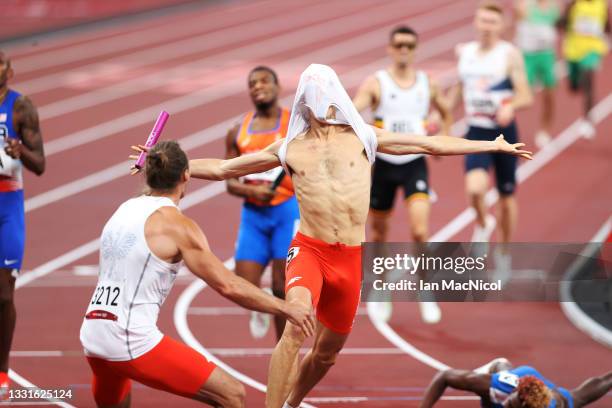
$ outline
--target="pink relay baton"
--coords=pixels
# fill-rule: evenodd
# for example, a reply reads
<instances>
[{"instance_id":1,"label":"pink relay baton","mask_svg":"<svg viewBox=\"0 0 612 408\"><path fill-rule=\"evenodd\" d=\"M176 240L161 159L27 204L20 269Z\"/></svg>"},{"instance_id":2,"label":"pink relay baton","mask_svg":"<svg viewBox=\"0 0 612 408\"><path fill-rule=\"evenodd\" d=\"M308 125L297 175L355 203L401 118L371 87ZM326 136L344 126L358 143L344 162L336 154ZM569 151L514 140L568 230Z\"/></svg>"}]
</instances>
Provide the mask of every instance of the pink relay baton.
<instances>
[{"instance_id":1,"label":"pink relay baton","mask_svg":"<svg viewBox=\"0 0 612 408\"><path fill-rule=\"evenodd\" d=\"M147 140L146 139L145 147L150 148L156 144L160 136L169 117L169 113L165 111L161 111ZM141 169L144 165L146 154L145 152L141 152L135 164L135 168Z\"/></svg>"}]
</instances>

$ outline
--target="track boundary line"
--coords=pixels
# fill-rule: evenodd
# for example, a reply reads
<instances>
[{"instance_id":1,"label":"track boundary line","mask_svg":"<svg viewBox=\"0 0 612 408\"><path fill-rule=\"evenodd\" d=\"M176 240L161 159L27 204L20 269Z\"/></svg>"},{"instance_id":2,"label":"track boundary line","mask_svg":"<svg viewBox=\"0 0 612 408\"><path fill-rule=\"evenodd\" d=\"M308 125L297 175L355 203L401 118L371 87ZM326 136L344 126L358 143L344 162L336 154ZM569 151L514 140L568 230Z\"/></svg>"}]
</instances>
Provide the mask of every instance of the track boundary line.
<instances>
[{"instance_id":1,"label":"track boundary line","mask_svg":"<svg viewBox=\"0 0 612 408\"><path fill-rule=\"evenodd\" d=\"M129 167L132 161L126 161L111 166L76 180L71 181L41 193L25 200L25 212L29 212L82 192L128 175L125 169ZM228 127L244 115L240 114L183 137L179 141L183 149L188 151L223 138ZM355 87L362 78L356 79L360 75L374 67L380 65L387 58L383 58L365 66L347 72L346 77L350 78L345 82L349 88ZM450 49L445 47L442 51L424 52L420 55L425 55L420 64ZM449 35L445 34L429 40L438 44L444 44ZM281 104L291 103L295 95L289 95L279 100ZM453 133L463 125L464 121L460 120L453 126ZM451 36L456 35L456 30L449 32ZM429 51L434 47L430 45ZM435 79L443 79L443 74L441 77Z\"/></svg>"},{"instance_id":2,"label":"track boundary line","mask_svg":"<svg viewBox=\"0 0 612 408\"><path fill-rule=\"evenodd\" d=\"M568 320L578 329L583 332L596 341L607 347L612 348L612 332L593 319L580 308L573 299L571 295L571 282L585 260L582 258L576 261L569 269L561 283L560 291L561 299L560 304L563 312ZM612 217L609 217L593 237L590 242L604 242L612 229Z\"/></svg>"},{"instance_id":3,"label":"track boundary line","mask_svg":"<svg viewBox=\"0 0 612 408\"><path fill-rule=\"evenodd\" d=\"M175 115L201 106L226 97L243 94L245 87L245 82L242 76L222 81L220 85L215 85L163 101L140 109L108 121L82 129L49 141L45 145L46 156L50 157L58 153L69 150L94 141L105 139L142 125L148 124L151 117L156 115L162 109ZM386 34L388 30L383 28L296 56L281 63L276 66L277 71L282 72L283 70L294 71L296 66L300 65L299 72L303 69L301 65L310 63L310 61L328 58L337 61L364 52L368 46L372 48L379 47L382 36ZM327 34L323 35L319 25L325 25L329 22L294 31L290 36L281 36L271 39L282 43L274 46L275 53L292 49L294 45L289 39L308 44L317 43L313 39L320 35L320 40L325 39ZM435 46L439 47L446 51L449 47L449 41L471 35L472 29L470 25L466 23L459 28L449 31L437 37ZM459 18L456 11L447 14L452 21L459 21L467 18L462 14ZM428 47L421 51L420 56L431 53L432 44L423 42ZM431 19L422 17L424 21L434 27ZM198 66L198 60L184 65ZM438 8L436 11L438 20L442 17ZM266 45L262 42L255 45L262 47ZM313 32L308 36L304 35L308 30ZM362 66L351 71L361 71ZM380 62L376 61L375 65L379 68Z\"/></svg>"},{"instance_id":4,"label":"track boundary line","mask_svg":"<svg viewBox=\"0 0 612 408\"><path fill-rule=\"evenodd\" d=\"M517 180L519 184L526 180L577 141L582 139L578 132L579 120L576 120L565 129L544 148L534 155L534 159L519 166L517 173ZM450 368L449 366L420 351L391 328L389 324L377 318L369 304L368 314L372 323L381 334L390 342L417 360L439 371ZM472 208L467 208L433 235L430 242L446 242L475 219L475 214ZM611 93L596 105L592 111L593 118L597 124L604 120L612 111L612 95ZM497 191L492 187L487 193L485 199L487 207L492 206L498 199Z\"/></svg>"},{"instance_id":5,"label":"track boundary line","mask_svg":"<svg viewBox=\"0 0 612 408\"><path fill-rule=\"evenodd\" d=\"M194 336L189 327L187 320L187 311L194 298L204 289L208 286L203 280L198 279L193 282L182 292L174 306L173 317L174 324L177 331L182 340L188 345L205 356L209 360L213 362L219 367L243 383L257 390L265 393L267 389L265 385L235 369L218 358L203 346ZM224 262L224 266L231 270L234 266L234 259L230 258ZM299 407L310 408L314 408L314 406L303 402Z\"/></svg>"}]
</instances>

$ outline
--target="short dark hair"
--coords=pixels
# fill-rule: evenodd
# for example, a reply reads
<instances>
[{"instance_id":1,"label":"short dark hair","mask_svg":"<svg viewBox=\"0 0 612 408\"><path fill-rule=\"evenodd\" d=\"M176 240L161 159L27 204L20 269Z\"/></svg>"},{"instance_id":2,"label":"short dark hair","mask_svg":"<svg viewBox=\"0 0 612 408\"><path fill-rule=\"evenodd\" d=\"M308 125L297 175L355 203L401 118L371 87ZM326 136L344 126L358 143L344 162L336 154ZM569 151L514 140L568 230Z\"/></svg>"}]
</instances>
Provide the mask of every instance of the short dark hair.
<instances>
[{"instance_id":1,"label":"short dark hair","mask_svg":"<svg viewBox=\"0 0 612 408\"><path fill-rule=\"evenodd\" d=\"M148 153L146 158L145 173L147 185L153 190L164 191L171 191L177 186L184 172L188 167L188 160L185 153L176 141L161 141L156 144Z\"/></svg>"},{"instance_id":2,"label":"short dark hair","mask_svg":"<svg viewBox=\"0 0 612 408\"><path fill-rule=\"evenodd\" d=\"M401 25L403 26L398 26L393 29L390 34L390 39L389 37L390 42L393 41L394 36L397 34L408 34L413 35L418 41L418 35L416 31L410 27L405 25Z\"/></svg>"},{"instance_id":3,"label":"short dark hair","mask_svg":"<svg viewBox=\"0 0 612 408\"><path fill-rule=\"evenodd\" d=\"M276 72L271 68L267 66L262 65L258 65L260 66L257 66L252 69L251 70L248 75L249 81L252 74L259 71L264 71L268 73L273 77L274 83L278 85L279 83L278 76Z\"/></svg>"},{"instance_id":4,"label":"short dark hair","mask_svg":"<svg viewBox=\"0 0 612 408\"><path fill-rule=\"evenodd\" d=\"M478 8L479 9L490 11L497 13L502 16L504 15L504 10L502 6L498 1L494 0L482 0L479 5Z\"/></svg>"}]
</instances>

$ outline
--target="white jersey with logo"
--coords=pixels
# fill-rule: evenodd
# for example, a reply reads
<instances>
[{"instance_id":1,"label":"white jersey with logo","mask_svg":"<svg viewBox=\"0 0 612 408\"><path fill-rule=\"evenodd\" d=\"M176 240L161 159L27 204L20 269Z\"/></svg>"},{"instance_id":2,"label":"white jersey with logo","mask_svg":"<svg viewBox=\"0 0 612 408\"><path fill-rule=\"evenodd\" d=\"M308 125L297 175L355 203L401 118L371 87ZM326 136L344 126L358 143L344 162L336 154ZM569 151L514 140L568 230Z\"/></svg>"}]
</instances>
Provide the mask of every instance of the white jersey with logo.
<instances>
[{"instance_id":1,"label":"white jersey with logo","mask_svg":"<svg viewBox=\"0 0 612 408\"><path fill-rule=\"evenodd\" d=\"M376 73L376 77L380 85L380 100L377 108L374 113L376 124L388 131L421 135L426 135L424 124L430 109L430 86L428 77L423 71L417 71L414 84L408 88L403 88L398 85L387 70L381 70ZM377 152L377 158L395 164L404 164L423 156L422 154L395 155Z\"/></svg>"},{"instance_id":2,"label":"white jersey with logo","mask_svg":"<svg viewBox=\"0 0 612 408\"><path fill-rule=\"evenodd\" d=\"M471 126L492 129L499 127L495 120L496 113L503 102L511 99L514 93L508 71L510 54L513 45L505 41L499 41L492 49L484 53L480 49L479 42L471 42L462 46L459 51L459 62L458 66L459 76L463 86L463 93L467 122Z\"/></svg>"},{"instance_id":3,"label":"white jersey with logo","mask_svg":"<svg viewBox=\"0 0 612 408\"><path fill-rule=\"evenodd\" d=\"M159 343L163 337L156 324L160 309L173 285L182 262L171 264L161 260L152 253L147 244L144 231L146 222L150 215L161 207L169 206L175 207L174 203L167 197L141 196L127 201L120 206L106 224L102 233L100 247L100 266L98 284L90 301L80 333L80 339L86 355L112 361L123 361L135 359L149 351Z\"/></svg>"}]
</instances>

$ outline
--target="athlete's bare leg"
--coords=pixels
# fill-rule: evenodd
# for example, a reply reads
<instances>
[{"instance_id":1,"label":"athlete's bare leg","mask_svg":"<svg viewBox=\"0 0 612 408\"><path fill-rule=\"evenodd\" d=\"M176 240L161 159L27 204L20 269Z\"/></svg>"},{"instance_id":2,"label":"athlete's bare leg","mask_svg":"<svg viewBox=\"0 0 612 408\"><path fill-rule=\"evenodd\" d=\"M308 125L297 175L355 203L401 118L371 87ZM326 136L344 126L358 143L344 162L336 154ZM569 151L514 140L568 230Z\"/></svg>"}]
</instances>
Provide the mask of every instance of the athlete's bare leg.
<instances>
[{"instance_id":1,"label":"athlete's bare leg","mask_svg":"<svg viewBox=\"0 0 612 408\"><path fill-rule=\"evenodd\" d=\"M465 178L466 182L466 191L471 205L476 212L476 220L479 225L484 228L486 225L486 215L487 213L484 199L489 183L488 179L489 179L488 173L483 169L475 169L468 171Z\"/></svg>"},{"instance_id":2,"label":"athlete's bare leg","mask_svg":"<svg viewBox=\"0 0 612 408\"><path fill-rule=\"evenodd\" d=\"M371 241L374 242L386 242L388 233L388 225L391 211L370 211L369 216L371 220L371 230L372 234Z\"/></svg>"},{"instance_id":3,"label":"athlete's bare leg","mask_svg":"<svg viewBox=\"0 0 612 408\"><path fill-rule=\"evenodd\" d=\"M285 299L285 275L286 261L283 257L283 259L276 259L272 260L272 291L275 296L281 299ZM286 319L281 316L274 316L274 321L276 332L277 340L281 340L280 339L285 329Z\"/></svg>"},{"instance_id":4,"label":"athlete's bare leg","mask_svg":"<svg viewBox=\"0 0 612 408\"><path fill-rule=\"evenodd\" d=\"M218 367L216 367L211 374L205 383L193 398L195 400L206 403L215 407L232 408L240 408L244 407L245 391L244 386L237 380Z\"/></svg>"},{"instance_id":5,"label":"athlete's bare leg","mask_svg":"<svg viewBox=\"0 0 612 408\"><path fill-rule=\"evenodd\" d=\"M412 198L407 201L407 210L413 241L416 243L426 243L428 239L429 227L429 218L431 205L428 199Z\"/></svg>"},{"instance_id":6,"label":"athlete's bare leg","mask_svg":"<svg viewBox=\"0 0 612 408\"><path fill-rule=\"evenodd\" d=\"M584 70L583 74L582 72L581 84L584 95L584 106L583 104L584 114L585 118L590 119L590 113L594 105L594 82L595 72L592 70Z\"/></svg>"},{"instance_id":7,"label":"athlete's bare leg","mask_svg":"<svg viewBox=\"0 0 612 408\"><path fill-rule=\"evenodd\" d=\"M257 262L251 261L242 260L236 262L235 269L235 273L239 276L247 280L259 288L261 284L261 277L266 266Z\"/></svg>"},{"instance_id":8,"label":"athlete's bare leg","mask_svg":"<svg viewBox=\"0 0 612 408\"><path fill-rule=\"evenodd\" d=\"M287 322L282 336L280 340L277 344L271 357L270 365L268 375L268 385L266 397L266 407L271 408L281 408L288 396L296 379L298 364L299 351L305 339L305 336L301 329L290 322ZM286 295L286 300L291 303L306 305L312 306L312 297L310 292L307 288L296 286L290 289Z\"/></svg>"},{"instance_id":9,"label":"athlete's bare leg","mask_svg":"<svg viewBox=\"0 0 612 408\"><path fill-rule=\"evenodd\" d=\"M16 310L14 302L15 279L12 275L12 269L0 268L0 372L8 372L8 367L9 355L11 347L16 320Z\"/></svg>"},{"instance_id":10,"label":"athlete's bare leg","mask_svg":"<svg viewBox=\"0 0 612 408\"><path fill-rule=\"evenodd\" d=\"M549 135L553 134L552 133L552 129L554 113L555 104L554 97L554 88L544 88L542 92L543 94L543 104L541 121L542 125L542 129Z\"/></svg>"},{"instance_id":11,"label":"athlete's bare leg","mask_svg":"<svg viewBox=\"0 0 612 408\"><path fill-rule=\"evenodd\" d=\"M307 394L325 375L328 371L335 363L338 354L344 345L348 337L348 334L339 334L325 327L320 322L319 324L314 346L303 359L300 365L297 380L287 400L290 406L294 407L298 407L303 399Z\"/></svg>"},{"instance_id":12,"label":"athlete's bare leg","mask_svg":"<svg viewBox=\"0 0 612 408\"><path fill-rule=\"evenodd\" d=\"M510 243L516 226L518 217L518 207L514 195L508 195L506 196L500 196L499 200L498 209L499 241L503 243Z\"/></svg>"},{"instance_id":13,"label":"athlete's bare leg","mask_svg":"<svg viewBox=\"0 0 612 408\"><path fill-rule=\"evenodd\" d=\"M266 266L254 261L241 260L236 262L235 273L239 276L247 280L256 286L261 288L261 279ZM251 320L251 330L265 330L269 323L270 316L263 315L258 312L251 312L251 319L255 319L255 321L259 323L256 326L260 329L253 329L254 320ZM277 289L275 292L275 284L274 263L273 265L273 283L272 292L278 297L282 299L284 298L284 274L282 280L280 293ZM284 318L275 315L274 319L276 328L276 335L278 340L283 331L278 329L279 321L284 324ZM254 336L264 335L265 331L256 335ZM253 317L254 314L259 314L258 318ZM266 320L266 322L261 322L262 318ZM258 327L265 323L266 326ZM275 283L278 287L278 282Z\"/></svg>"}]
</instances>

